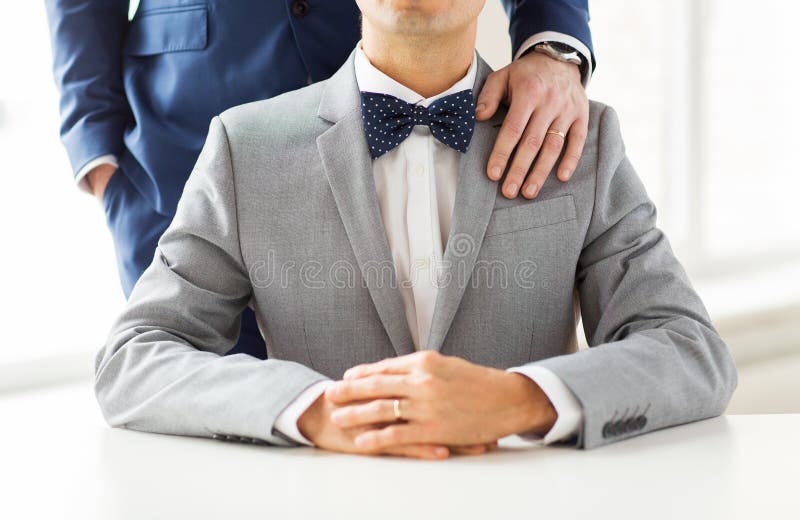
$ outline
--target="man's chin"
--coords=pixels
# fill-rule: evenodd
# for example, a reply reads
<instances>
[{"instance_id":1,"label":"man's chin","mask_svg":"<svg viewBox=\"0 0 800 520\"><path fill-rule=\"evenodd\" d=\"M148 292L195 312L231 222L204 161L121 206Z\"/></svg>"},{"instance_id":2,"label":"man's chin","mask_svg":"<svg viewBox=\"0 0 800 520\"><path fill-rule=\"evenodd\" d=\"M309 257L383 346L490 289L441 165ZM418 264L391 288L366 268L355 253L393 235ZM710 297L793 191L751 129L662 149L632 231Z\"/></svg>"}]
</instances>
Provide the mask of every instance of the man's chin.
<instances>
[{"instance_id":1,"label":"man's chin","mask_svg":"<svg viewBox=\"0 0 800 520\"><path fill-rule=\"evenodd\" d=\"M390 22L392 32L396 34L402 34L411 37L431 37L436 35L442 31L442 24L444 20L434 15L426 14L416 11L402 12L395 13Z\"/></svg>"},{"instance_id":2,"label":"man's chin","mask_svg":"<svg viewBox=\"0 0 800 520\"><path fill-rule=\"evenodd\" d=\"M448 10L450 2L446 0L390 0L385 7L397 13L417 13L426 16L437 16Z\"/></svg>"}]
</instances>

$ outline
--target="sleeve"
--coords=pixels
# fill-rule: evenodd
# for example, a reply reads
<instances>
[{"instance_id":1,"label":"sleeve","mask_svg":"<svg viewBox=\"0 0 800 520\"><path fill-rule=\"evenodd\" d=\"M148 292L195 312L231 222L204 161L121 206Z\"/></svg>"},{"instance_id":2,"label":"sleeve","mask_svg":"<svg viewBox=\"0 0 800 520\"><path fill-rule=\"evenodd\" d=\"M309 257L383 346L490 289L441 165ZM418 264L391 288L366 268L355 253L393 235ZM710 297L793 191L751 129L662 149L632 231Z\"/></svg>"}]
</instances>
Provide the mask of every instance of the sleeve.
<instances>
[{"instance_id":1,"label":"sleeve","mask_svg":"<svg viewBox=\"0 0 800 520\"><path fill-rule=\"evenodd\" d=\"M239 438L281 445L295 445L273 431L276 417L305 390L326 377L302 364L278 359L261 360L244 354L224 355L236 342L240 328L240 316L251 298L251 287L240 249L234 181L226 133L221 120L214 118L205 146L186 185L174 219L160 240L152 262L132 291L128 304L113 326L106 344L95 359L95 392L105 419L112 426L152 432L193 436Z\"/></svg>"},{"instance_id":2,"label":"sleeve","mask_svg":"<svg viewBox=\"0 0 800 520\"><path fill-rule=\"evenodd\" d=\"M569 38L561 38L557 40L569 44L582 52L588 51L591 65L590 70L594 70L596 63L593 50L589 20L588 0L502 0L505 9L510 21L509 32L512 42L512 56L518 56L526 41L542 33L559 33Z\"/></svg>"},{"instance_id":3,"label":"sleeve","mask_svg":"<svg viewBox=\"0 0 800 520\"><path fill-rule=\"evenodd\" d=\"M582 56L585 61L585 66L581 66L581 79L584 89L588 87L593 69L592 66L592 55L588 48L580 41L568 35L561 33L549 31L545 31L533 35L523 42L515 54L513 59L516 60L537 44L545 41L554 42L552 41L563 43L577 50Z\"/></svg>"},{"instance_id":4,"label":"sleeve","mask_svg":"<svg viewBox=\"0 0 800 520\"><path fill-rule=\"evenodd\" d=\"M591 139L597 151L595 176L594 205L577 268L576 281L584 327L590 349L538 361L533 364L549 369L567 385L582 405L584 420L578 436L578 447L591 448L650 431L716 416L724 411L737 383L736 369L728 348L715 330L703 305L673 253L665 236L656 226L656 212L625 154L616 114L608 107L601 114Z\"/></svg>"},{"instance_id":5,"label":"sleeve","mask_svg":"<svg viewBox=\"0 0 800 520\"><path fill-rule=\"evenodd\" d=\"M88 173L92 171L96 167L107 164L112 166L117 169L119 166L117 157L111 154L107 155L101 156L92 160L81 168L76 174L74 179L79 188L83 191L91 194L91 189L87 177Z\"/></svg>"},{"instance_id":6,"label":"sleeve","mask_svg":"<svg viewBox=\"0 0 800 520\"><path fill-rule=\"evenodd\" d=\"M66 148L74 175L78 174L90 161L106 155L121 155L124 130L131 117L122 81L122 49L128 27L129 0L45 0L52 45L54 79L60 94L61 138Z\"/></svg>"},{"instance_id":7,"label":"sleeve","mask_svg":"<svg viewBox=\"0 0 800 520\"><path fill-rule=\"evenodd\" d=\"M297 426L297 422L302 415L333 382L329 380L325 380L314 384L302 393L281 412L276 419L274 429L296 442L309 446L315 445L302 434Z\"/></svg>"},{"instance_id":8,"label":"sleeve","mask_svg":"<svg viewBox=\"0 0 800 520\"><path fill-rule=\"evenodd\" d=\"M546 445L569 439L577 435L582 421L582 412L580 404L575 396L559 377L544 367L531 365L508 369L509 372L515 372L527 377L537 384L550 401L557 414L557 419L549 431L542 437L532 433L520 433L518 436L526 440Z\"/></svg>"}]
</instances>

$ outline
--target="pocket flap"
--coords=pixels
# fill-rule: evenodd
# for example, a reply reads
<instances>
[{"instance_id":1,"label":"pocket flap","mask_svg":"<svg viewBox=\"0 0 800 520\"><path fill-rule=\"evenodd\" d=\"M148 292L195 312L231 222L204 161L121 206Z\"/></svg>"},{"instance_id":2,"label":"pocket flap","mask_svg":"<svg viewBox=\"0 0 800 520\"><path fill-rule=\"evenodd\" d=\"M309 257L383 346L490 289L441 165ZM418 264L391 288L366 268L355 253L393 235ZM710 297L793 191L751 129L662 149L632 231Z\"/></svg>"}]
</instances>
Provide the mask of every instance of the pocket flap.
<instances>
[{"instance_id":1,"label":"pocket flap","mask_svg":"<svg viewBox=\"0 0 800 520\"><path fill-rule=\"evenodd\" d=\"M498 235L526 229L541 227L576 219L576 214L573 196L568 195L555 198L530 202L523 204L494 210L484 236Z\"/></svg>"},{"instance_id":2,"label":"pocket flap","mask_svg":"<svg viewBox=\"0 0 800 520\"><path fill-rule=\"evenodd\" d=\"M131 22L123 52L128 55L139 56L144 56L178 51L201 50L207 46L207 9L206 4L160 9L138 13Z\"/></svg>"}]
</instances>

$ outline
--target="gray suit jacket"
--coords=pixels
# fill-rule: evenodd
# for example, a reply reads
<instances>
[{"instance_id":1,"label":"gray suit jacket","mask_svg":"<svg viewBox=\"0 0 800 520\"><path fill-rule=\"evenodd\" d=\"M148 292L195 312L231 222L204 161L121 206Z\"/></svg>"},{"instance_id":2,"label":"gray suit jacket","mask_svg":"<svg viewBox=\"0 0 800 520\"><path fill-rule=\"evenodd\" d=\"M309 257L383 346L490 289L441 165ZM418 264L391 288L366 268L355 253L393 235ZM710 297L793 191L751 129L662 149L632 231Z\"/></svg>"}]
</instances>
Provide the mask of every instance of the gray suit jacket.
<instances>
[{"instance_id":1,"label":"gray suit jacket","mask_svg":"<svg viewBox=\"0 0 800 520\"><path fill-rule=\"evenodd\" d=\"M272 430L276 416L309 385L326 378L338 379L350 366L414 352L382 222L360 112L360 100L351 59L329 80L267 100L233 108L213 120L207 142L185 189L175 217L96 361L96 393L105 417L112 426L181 435L216 436L281 445L295 444ZM626 157L613 109L593 102L587 144L579 167L568 184L549 178L536 200L506 200L483 172L504 113L477 125L469 150L461 159L452 227L444 255L443 275L427 348L502 369L534 362L551 370L576 394L586 417L576 443L585 449L648 431L721 414L736 384L735 365L662 233L655 227L656 211ZM255 309L270 357L265 362L245 355L222 356L237 340L240 312L249 305ZM590 349L576 352L575 332L579 306ZM481 59L474 91L478 93L490 69Z\"/></svg>"}]
</instances>

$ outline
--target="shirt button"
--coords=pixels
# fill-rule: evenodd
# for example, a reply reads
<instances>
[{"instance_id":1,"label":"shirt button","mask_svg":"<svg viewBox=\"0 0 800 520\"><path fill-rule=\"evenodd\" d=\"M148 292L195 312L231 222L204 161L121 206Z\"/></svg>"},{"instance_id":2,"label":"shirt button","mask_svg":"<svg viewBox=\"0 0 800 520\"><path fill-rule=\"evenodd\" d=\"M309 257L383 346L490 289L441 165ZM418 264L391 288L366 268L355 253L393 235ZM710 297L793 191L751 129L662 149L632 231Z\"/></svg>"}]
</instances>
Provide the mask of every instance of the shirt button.
<instances>
[{"instance_id":1,"label":"shirt button","mask_svg":"<svg viewBox=\"0 0 800 520\"><path fill-rule=\"evenodd\" d=\"M420 177L424 176L425 172L425 167L421 165L417 165L412 171L412 175L416 177Z\"/></svg>"},{"instance_id":2,"label":"shirt button","mask_svg":"<svg viewBox=\"0 0 800 520\"><path fill-rule=\"evenodd\" d=\"M299 18L303 17L307 15L309 10L309 3L305 0L294 0L291 5L291 11L294 16Z\"/></svg>"}]
</instances>

